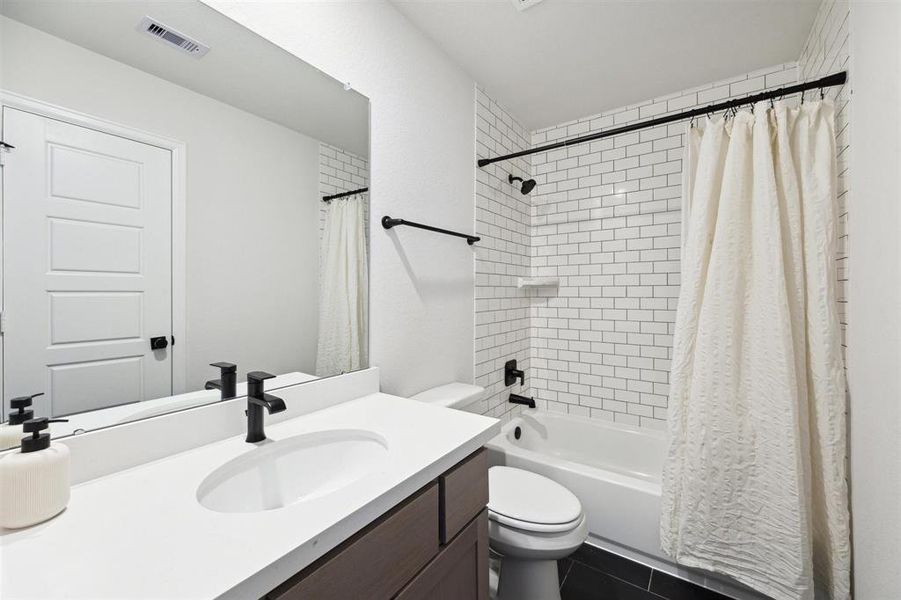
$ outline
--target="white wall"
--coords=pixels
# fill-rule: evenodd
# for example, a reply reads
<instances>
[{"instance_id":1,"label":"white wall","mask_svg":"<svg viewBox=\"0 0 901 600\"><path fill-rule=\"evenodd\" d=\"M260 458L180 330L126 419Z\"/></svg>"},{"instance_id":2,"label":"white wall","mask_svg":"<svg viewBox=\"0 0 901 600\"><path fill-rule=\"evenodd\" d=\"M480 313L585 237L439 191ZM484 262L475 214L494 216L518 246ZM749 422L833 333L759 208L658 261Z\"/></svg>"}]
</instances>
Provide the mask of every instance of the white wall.
<instances>
[{"instance_id":1,"label":"white wall","mask_svg":"<svg viewBox=\"0 0 901 600\"><path fill-rule=\"evenodd\" d=\"M371 99L371 329L371 363L382 370L382 390L406 396L429 387L455 380L471 382L473 378L473 249L460 239L402 227L386 232L379 223L382 216L389 215L460 231L473 230L474 148L473 81L400 15L389 3L379 0L360 2L308 2L250 3L225 0L203 1L344 82Z\"/></svg>"},{"instance_id":2,"label":"white wall","mask_svg":"<svg viewBox=\"0 0 901 600\"><path fill-rule=\"evenodd\" d=\"M901 96L901 4L894 2L851 2L851 83L853 94L851 172L854 206L849 222L849 260L847 369L850 394L851 488L854 548L854 583L856 600L884 600L901 597L901 569L897 568L901 550L901 244Z\"/></svg>"},{"instance_id":3,"label":"white wall","mask_svg":"<svg viewBox=\"0 0 901 600\"><path fill-rule=\"evenodd\" d=\"M306 136L172 84L1 16L2 36L1 88L187 143L187 340L176 340L175 351L187 347L188 389L197 389L217 372L207 363L222 360L238 363L240 379L249 370L314 372L317 333L318 223L318 142Z\"/></svg>"}]
</instances>

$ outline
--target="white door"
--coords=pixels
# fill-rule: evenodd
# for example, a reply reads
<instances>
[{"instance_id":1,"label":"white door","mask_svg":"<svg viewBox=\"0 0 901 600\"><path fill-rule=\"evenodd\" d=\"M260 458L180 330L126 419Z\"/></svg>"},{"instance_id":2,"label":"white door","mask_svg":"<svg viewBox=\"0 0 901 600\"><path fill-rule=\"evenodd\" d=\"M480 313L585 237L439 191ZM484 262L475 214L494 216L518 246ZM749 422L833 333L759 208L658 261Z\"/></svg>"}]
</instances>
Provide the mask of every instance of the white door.
<instances>
[{"instance_id":1,"label":"white door","mask_svg":"<svg viewBox=\"0 0 901 600\"><path fill-rule=\"evenodd\" d=\"M171 348L151 350L150 337L163 336L169 341L172 329L171 244L171 151L11 108L3 107L3 140L16 148L4 156L3 179L4 397L45 392L35 402L36 414L60 416L114 405L172 395Z\"/></svg>"}]
</instances>

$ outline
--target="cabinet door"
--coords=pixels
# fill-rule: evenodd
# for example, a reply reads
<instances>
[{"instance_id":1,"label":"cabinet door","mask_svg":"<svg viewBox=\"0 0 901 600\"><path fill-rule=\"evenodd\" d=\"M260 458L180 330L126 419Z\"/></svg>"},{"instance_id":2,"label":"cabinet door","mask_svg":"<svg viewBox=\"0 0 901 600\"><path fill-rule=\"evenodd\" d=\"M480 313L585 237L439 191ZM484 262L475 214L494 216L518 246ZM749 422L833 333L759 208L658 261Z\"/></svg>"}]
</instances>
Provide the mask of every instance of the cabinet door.
<instances>
[{"instance_id":1,"label":"cabinet door","mask_svg":"<svg viewBox=\"0 0 901 600\"><path fill-rule=\"evenodd\" d=\"M281 585L266 597L270 600L386 600L392 597L438 553L438 486L434 482L355 536Z\"/></svg>"},{"instance_id":2,"label":"cabinet door","mask_svg":"<svg viewBox=\"0 0 901 600\"><path fill-rule=\"evenodd\" d=\"M449 544L445 546L435 559L424 569L397 595L396 600L488 600L488 524L487 509L483 511L467 525Z\"/></svg>"},{"instance_id":3,"label":"cabinet door","mask_svg":"<svg viewBox=\"0 0 901 600\"><path fill-rule=\"evenodd\" d=\"M439 511L440 515L439 532L441 544L445 544L456 536L488 503L489 497L487 453L483 447L443 474L438 478L440 494Z\"/></svg>"}]
</instances>

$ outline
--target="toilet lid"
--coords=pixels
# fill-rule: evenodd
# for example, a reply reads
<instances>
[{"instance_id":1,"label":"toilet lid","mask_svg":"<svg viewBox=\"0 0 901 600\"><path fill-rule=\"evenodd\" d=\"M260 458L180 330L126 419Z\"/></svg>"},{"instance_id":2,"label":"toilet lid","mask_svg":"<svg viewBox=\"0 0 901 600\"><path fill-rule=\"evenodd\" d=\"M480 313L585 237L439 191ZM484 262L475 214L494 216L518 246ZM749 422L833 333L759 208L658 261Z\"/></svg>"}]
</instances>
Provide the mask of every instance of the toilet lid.
<instances>
[{"instance_id":1,"label":"toilet lid","mask_svg":"<svg viewBox=\"0 0 901 600\"><path fill-rule=\"evenodd\" d=\"M581 503L573 493L561 485L543 476L525 470L501 466L494 466L489 469L489 511L519 522L537 524L554 525L571 523L581 517L582 513Z\"/></svg>"}]
</instances>

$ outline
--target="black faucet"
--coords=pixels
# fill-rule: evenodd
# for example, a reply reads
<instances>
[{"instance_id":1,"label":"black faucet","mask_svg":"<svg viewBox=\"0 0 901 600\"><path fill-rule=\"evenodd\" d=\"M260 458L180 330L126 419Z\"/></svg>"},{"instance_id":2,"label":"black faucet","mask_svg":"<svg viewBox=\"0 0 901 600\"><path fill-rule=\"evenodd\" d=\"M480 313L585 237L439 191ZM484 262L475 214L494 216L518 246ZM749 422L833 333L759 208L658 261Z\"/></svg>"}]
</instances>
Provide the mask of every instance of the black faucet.
<instances>
[{"instance_id":1,"label":"black faucet","mask_svg":"<svg viewBox=\"0 0 901 600\"><path fill-rule=\"evenodd\" d=\"M286 406L283 400L274 396L264 393L264 381L276 376L265 372L255 371L247 374L247 434L246 441L251 444L265 440L263 409L272 414L284 411Z\"/></svg>"},{"instance_id":2,"label":"black faucet","mask_svg":"<svg viewBox=\"0 0 901 600\"><path fill-rule=\"evenodd\" d=\"M527 397L515 394L510 394L508 402L516 404L520 404L528 406L530 408L536 408L535 400L531 397Z\"/></svg>"},{"instance_id":3,"label":"black faucet","mask_svg":"<svg viewBox=\"0 0 901 600\"><path fill-rule=\"evenodd\" d=\"M524 371L517 369L517 359L506 361L504 371L504 377L505 385L508 386L513 385L518 378L521 385L524 385Z\"/></svg>"},{"instance_id":4,"label":"black faucet","mask_svg":"<svg viewBox=\"0 0 901 600\"><path fill-rule=\"evenodd\" d=\"M216 362L209 365L220 369L220 379L210 380L205 383L205 390L219 389L221 391L220 398L222 400L233 398L237 396L236 390L237 368L235 364L224 362Z\"/></svg>"}]
</instances>

